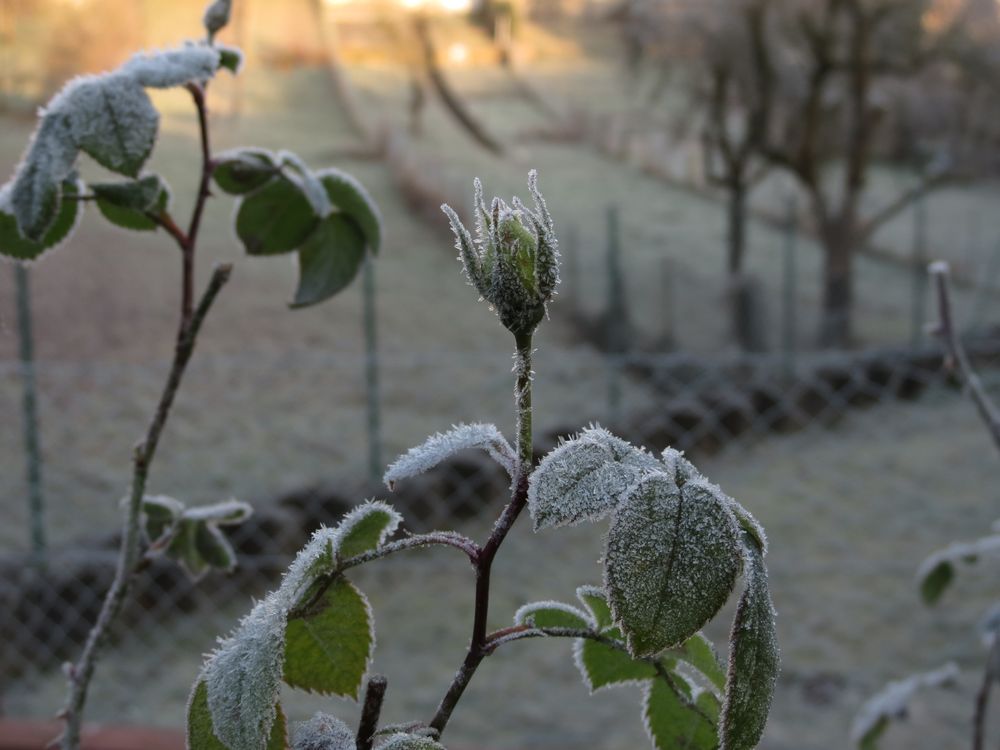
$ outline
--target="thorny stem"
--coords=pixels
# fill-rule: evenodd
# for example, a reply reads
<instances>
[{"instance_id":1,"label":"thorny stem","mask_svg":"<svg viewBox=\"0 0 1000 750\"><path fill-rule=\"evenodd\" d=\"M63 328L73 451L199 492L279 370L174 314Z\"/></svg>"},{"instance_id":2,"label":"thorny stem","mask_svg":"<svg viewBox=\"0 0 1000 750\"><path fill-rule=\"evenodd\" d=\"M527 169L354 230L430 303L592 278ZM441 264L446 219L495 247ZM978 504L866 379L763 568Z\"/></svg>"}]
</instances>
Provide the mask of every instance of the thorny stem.
<instances>
[{"instance_id":1,"label":"thorny stem","mask_svg":"<svg viewBox=\"0 0 1000 750\"><path fill-rule=\"evenodd\" d=\"M387 686L387 679L381 675L374 675L369 679L366 687L362 713L356 737L356 750L372 750L374 733L377 731L378 723Z\"/></svg>"},{"instance_id":2,"label":"thorny stem","mask_svg":"<svg viewBox=\"0 0 1000 750\"><path fill-rule=\"evenodd\" d=\"M517 412L517 440L516 451L518 459L512 486L512 498L496 521L489 537L474 562L476 574L475 609L472 636L465 658L439 705L429 726L442 734L458 702L482 661L489 653L486 627L488 614L491 567L498 550L526 505L528 490L528 477L533 463L531 374L532 334L516 335L515 368L515 400Z\"/></svg>"},{"instance_id":3,"label":"thorny stem","mask_svg":"<svg viewBox=\"0 0 1000 750\"><path fill-rule=\"evenodd\" d=\"M938 298L939 320L937 331L941 338L947 353L946 366L950 369L956 369L969 392L973 401L997 448L1000 449L1000 413L986 391L982 382L972 367L964 347L954 325L950 298L949 269L947 263L938 262L931 264L929 271L935 283Z\"/></svg>"},{"instance_id":4,"label":"thorny stem","mask_svg":"<svg viewBox=\"0 0 1000 750\"><path fill-rule=\"evenodd\" d=\"M990 693L994 682L1000 679L1000 636L994 634L990 650L988 654L982 682L976 696L972 750L983 750L985 742L986 719Z\"/></svg>"},{"instance_id":5,"label":"thorny stem","mask_svg":"<svg viewBox=\"0 0 1000 750\"><path fill-rule=\"evenodd\" d=\"M678 686L673 676L661 661L655 657L632 657L624 643L591 630L570 628L539 628L527 625L521 625L495 631L488 636L486 643L486 650L489 655L503 644L525 639L543 637L560 637L592 640L629 655L633 659L647 663L654 668L658 677L662 679L681 703L710 723L716 723L701 708L691 701Z\"/></svg>"},{"instance_id":6,"label":"thorny stem","mask_svg":"<svg viewBox=\"0 0 1000 750\"><path fill-rule=\"evenodd\" d=\"M82 652L76 663L67 665L68 691L66 703L59 715L65 720L65 729L59 741L63 750L79 749L83 712L98 655L125 603L132 577L143 564L144 557L140 555L140 523L141 507L148 475L159 441L184 374L194 350L199 331L219 292L228 281L232 271L231 264L217 266L196 308L193 301L194 279L194 256L201 219L207 199L210 195L209 184L213 167L209 145L208 122L203 88L192 84L188 88L194 100L199 120L202 163L198 192L187 234L183 233L168 215L157 216L157 222L178 244L182 252L182 290L181 309L174 354L168 377L144 440L136 447L133 456L133 472L115 575L94 625L89 633Z\"/></svg>"}]
</instances>

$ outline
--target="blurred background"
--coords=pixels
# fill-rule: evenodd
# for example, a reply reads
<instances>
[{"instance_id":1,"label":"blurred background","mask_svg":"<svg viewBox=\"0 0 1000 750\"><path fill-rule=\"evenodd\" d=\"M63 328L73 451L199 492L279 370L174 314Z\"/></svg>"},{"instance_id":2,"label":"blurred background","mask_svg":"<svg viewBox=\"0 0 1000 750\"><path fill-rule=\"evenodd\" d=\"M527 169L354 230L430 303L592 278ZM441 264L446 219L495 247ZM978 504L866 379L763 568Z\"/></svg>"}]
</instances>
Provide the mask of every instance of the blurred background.
<instances>
[{"instance_id":1,"label":"blurred background","mask_svg":"<svg viewBox=\"0 0 1000 750\"><path fill-rule=\"evenodd\" d=\"M214 148L256 145L295 150L312 166L336 165L358 176L382 207L385 243L369 274L329 304L289 312L295 270L286 258L245 260L231 227L232 205L224 195L210 202L198 261L202 279L215 261L236 261L236 272L206 327L151 475L150 491L198 504L236 497L254 503L256 516L233 533L240 570L193 585L167 563L147 570L98 672L88 717L110 723L183 727L186 698L204 653L270 587L312 530L370 496L393 500L414 530L451 526L482 537L505 500L505 480L487 461L464 455L389 496L376 479L399 452L458 421L491 421L513 431L510 340L461 275L441 202L471 214L473 176L482 177L488 195L526 194L526 172L536 167L561 241L563 284L537 339L535 418L538 452L593 420L654 451L673 444L762 520L772 541L769 561L784 668L763 748L845 748L854 711L887 680L955 660L963 671L956 689L917 700L908 724L890 730L884 748L965 747L985 653L974 631L995 593L995 568L961 576L943 608L924 608L913 581L920 560L953 539L979 537L997 517L997 457L970 403L942 369L941 347L924 329L937 316L924 269L933 258L951 263L957 324L989 385L1000 362L1000 106L1000 15L991 0L238 0L223 39L247 54L240 76L221 75L208 89ZM167 237L117 231L91 211L71 243L24 274L0 264L0 704L4 716L50 718L63 700L62 662L76 654L111 578L131 453L155 403L171 355L179 262ZM138 49L170 46L199 35L204 0L0 0L0 174L12 173L34 127L34 113L68 78L117 66ZM568 645L526 641L487 662L449 727L450 747L485 750L646 747L636 688L587 695ZM356 579L372 599L379 635L375 668L389 676L386 721L429 717L464 652L471 620L472 575L454 555L428 550L368 567ZM601 528L575 528L534 538L526 523L511 536L496 565L491 626L502 627L520 604L539 598L569 600L578 584L600 582ZM164 119L151 168L170 181L180 216L194 201L198 159L196 118L185 92L153 92ZM357 708L334 699L289 694L284 705L294 719L323 707L353 723Z\"/></svg>"}]
</instances>

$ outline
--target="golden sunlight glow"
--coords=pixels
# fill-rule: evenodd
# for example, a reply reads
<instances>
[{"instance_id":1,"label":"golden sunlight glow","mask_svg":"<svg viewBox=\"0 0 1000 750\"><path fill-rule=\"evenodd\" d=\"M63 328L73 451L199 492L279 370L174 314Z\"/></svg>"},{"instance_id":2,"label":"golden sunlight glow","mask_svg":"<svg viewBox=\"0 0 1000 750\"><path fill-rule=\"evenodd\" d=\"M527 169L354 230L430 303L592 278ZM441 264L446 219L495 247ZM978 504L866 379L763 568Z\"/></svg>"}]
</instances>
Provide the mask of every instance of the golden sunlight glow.
<instances>
[{"instance_id":1,"label":"golden sunlight glow","mask_svg":"<svg viewBox=\"0 0 1000 750\"><path fill-rule=\"evenodd\" d=\"M454 64L463 64L468 60L469 54L468 47L462 43L457 42L450 45L447 53L449 61Z\"/></svg>"}]
</instances>

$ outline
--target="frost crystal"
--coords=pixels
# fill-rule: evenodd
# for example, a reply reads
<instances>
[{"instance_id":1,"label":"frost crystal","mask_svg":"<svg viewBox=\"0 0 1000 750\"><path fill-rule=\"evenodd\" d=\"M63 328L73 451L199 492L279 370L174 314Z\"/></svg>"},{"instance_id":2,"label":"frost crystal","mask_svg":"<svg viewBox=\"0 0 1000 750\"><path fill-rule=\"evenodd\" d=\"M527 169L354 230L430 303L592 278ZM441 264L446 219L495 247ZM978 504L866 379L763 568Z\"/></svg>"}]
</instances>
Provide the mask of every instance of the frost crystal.
<instances>
[{"instance_id":1,"label":"frost crystal","mask_svg":"<svg viewBox=\"0 0 1000 750\"><path fill-rule=\"evenodd\" d=\"M618 505L631 487L645 475L662 470L662 466L653 456L600 428L587 429L577 437L562 444L544 458L529 479L528 503L535 530L576 524L585 521L596 521L612 512Z\"/></svg>"},{"instance_id":2,"label":"frost crystal","mask_svg":"<svg viewBox=\"0 0 1000 750\"><path fill-rule=\"evenodd\" d=\"M281 164L290 166L296 174L290 176L300 188L306 197L317 216L321 219L325 218L333 212L333 206L326 190L320 180L297 155L289 151L281 151L278 155Z\"/></svg>"},{"instance_id":3,"label":"frost crystal","mask_svg":"<svg viewBox=\"0 0 1000 750\"><path fill-rule=\"evenodd\" d=\"M935 670L913 676L904 680L891 682L861 707L852 724L851 739L859 748L873 747L875 741L884 731L891 720L905 717L912 697L921 689L946 687L954 683L959 674L959 668L953 663L949 663Z\"/></svg>"},{"instance_id":4,"label":"frost crystal","mask_svg":"<svg viewBox=\"0 0 1000 750\"><path fill-rule=\"evenodd\" d=\"M379 746L378 750L445 750L442 745L429 737L417 734L398 733L389 736L384 743Z\"/></svg>"},{"instance_id":5,"label":"frost crystal","mask_svg":"<svg viewBox=\"0 0 1000 750\"><path fill-rule=\"evenodd\" d=\"M540 628L560 628L593 629L595 624L589 615L576 607L557 601L541 601L524 605L516 611L513 619L515 625L527 625Z\"/></svg>"},{"instance_id":6,"label":"frost crystal","mask_svg":"<svg viewBox=\"0 0 1000 750\"><path fill-rule=\"evenodd\" d=\"M292 728L292 750L354 750L356 746L356 741L353 733L347 725L338 718L318 712L309 721L295 723Z\"/></svg>"},{"instance_id":7,"label":"frost crystal","mask_svg":"<svg viewBox=\"0 0 1000 750\"><path fill-rule=\"evenodd\" d=\"M413 448L396 460L386 471L383 480L391 490L396 482L426 472L458 452L474 448L483 449L513 476L515 467L514 452L497 427L491 424L460 424L445 432L431 436L421 445Z\"/></svg>"},{"instance_id":8,"label":"frost crystal","mask_svg":"<svg viewBox=\"0 0 1000 750\"><path fill-rule=\"evenodd\" d=\"M332 543L333 552L338 559L346 559L381 546L388 537L395 532L402 520L402 516L391 506L381 501L370 501L355 508L343 517L335 532Z\"/></svg>"}]
</instances>

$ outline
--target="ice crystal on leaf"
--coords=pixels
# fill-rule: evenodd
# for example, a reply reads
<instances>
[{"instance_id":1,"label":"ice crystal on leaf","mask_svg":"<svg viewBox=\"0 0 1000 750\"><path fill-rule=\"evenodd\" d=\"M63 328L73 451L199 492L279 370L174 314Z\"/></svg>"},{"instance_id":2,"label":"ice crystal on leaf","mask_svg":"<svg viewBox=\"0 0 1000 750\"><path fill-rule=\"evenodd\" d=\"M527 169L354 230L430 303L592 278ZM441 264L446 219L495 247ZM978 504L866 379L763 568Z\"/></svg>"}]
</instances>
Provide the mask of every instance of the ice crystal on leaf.
<instances>
[{"instance_id":1,"label":"ice crystal on leaf","mask_svg":"<svg viewBox=\"0 0 1000 750\"><path fill-rule=\"evenodd\" d=\"M389 736L384 743L379 746L379 750L445 750L443 745L433 739L419 734L401 733L397 733Z\"/></svg>"},{"instance_id":2,"label":"ice crystal on leaf","mask_svg":"<svg viewBox=\"0 0 1000 750\"><path fill-rule=\"evenodd\" d=\"M171 88L194 82L200 82L212 78L220 66L220 53L218 49L208 46L191 44L176 49L136 54L121 67L120 72L130 77L141 86L149 88Z\"/></svg>"},{"instance_id":3,"label":"ice crystal on leaf","mask_svg":"<svg viewBox=\"0 0 1000 750\"><path fill-rule=\"evenodd\" d=\"M663 468L656 458L598 427L585 430L577 437L562 444L546 456L532 474L529 481L528 505L536 530L598 520L610 514L624 498L628 490L643 476Z\"/></svg>"},{"instance_id":4,"label":"ice crystal on leaf","mask_svg":"<svg viewBox=\"0 0 1000 750\"><path fill-rule=\"evenodd\" d=\"M309 721L293 723L291 735L292 750L355 750L356 742L354 734L344 722L337 718L324 713L318 712Z\"/></svg>"},{"instance_id":5,"label":"ice crystal on leaf","mask_svg":"<svg viewBox=\"0 0 1000 750\"><path fill-rule=\"evenodd\" d=\"M561 602L553 601L542 601L524 605L515 612L514 619L514 625L527 625L539 628L565 628L589 630L593 628L594 624L588 614L577 608Z\"/></svg>"},{"instance_id":6,"label":"ice crystal on leaf","mask_svg":"<svg viewBox=\"0 0 1000 750\"><path fill-rule=\"evenodd\" d=\"M905 717L914 695L922 689L946 687L954 683L959 674L959 668L953 663L949 663L935 670L915 675L903 680L891 682L862 706L852 723L851 739L860 750L875 750L879 739L892 720Z\"/></svg>"},{"instance_id":7,"label":"ice crystal on leaf","mask_svg":"<svg viewBox=\"0 0 1000 750\"><path fill-rule=\"evenodd\" d=\"M337 558L343 560L377 548L397 529L403 518L392 506L380 501L370 501L355 508L344 516L337 528L333 541L333 551Z\"/></svg>"},{"instance_id":8,"label":"ice crystal on leaf","mask_svg":"<svg viewBox=\"0 0 1000 750\"><path fill-rule=\"evenodd\" d=\"M954 578L956 566L960 564L973 564L983 557L993 559L1000 558L1000 535L995 535L968 542L956 542L934 553L924 560L917 572L917 578L922 596L927 605L936 603Z\"/></svg>"},{"instance_id":9,"label":"ice crystal on leaf","mask_svg":"<svg viewBox=\"0 0 1000 750\"><path fill-rule=\"evenodd\" d=\"M460 424L443 433L438 433L430 437L422 444L409 450L390 465L384 475L383 480L391 490L396 482L428 471L452 456L464 450L476 448L484 450L513 476L515 464L514 452L510 445L497 428L491 424Z\"/></svg>"}]
</instances>

